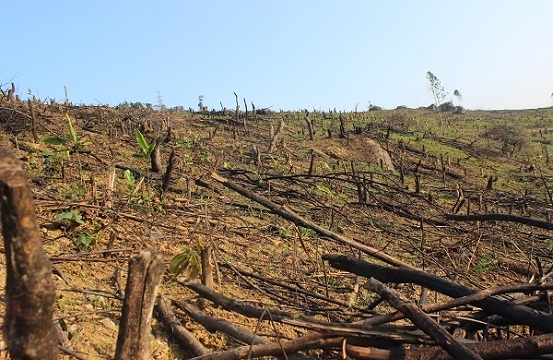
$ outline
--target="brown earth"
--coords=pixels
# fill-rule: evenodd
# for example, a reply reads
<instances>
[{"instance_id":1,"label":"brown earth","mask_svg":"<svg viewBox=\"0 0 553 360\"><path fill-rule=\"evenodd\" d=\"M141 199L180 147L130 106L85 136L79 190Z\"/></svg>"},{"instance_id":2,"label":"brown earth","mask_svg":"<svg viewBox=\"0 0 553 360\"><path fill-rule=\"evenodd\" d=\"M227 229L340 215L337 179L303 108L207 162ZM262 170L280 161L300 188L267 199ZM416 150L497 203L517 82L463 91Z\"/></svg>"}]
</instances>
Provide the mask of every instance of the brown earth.
<instances>
[{"instance_id":1,"label":"brown earth","mask_svg":"<svg viewBox=\"0 0 553 360\"><path fill-rule=\"evenodd\" d=\"M457 198L456 187L461 185L475 212L509 211L544 219L549 210L538 176L524 172L527 161L501 153L501 142L476 143L497 156L478 159L479 166L457 165L454 158L446 168L461 179L448 176L436 164L441 154L428 152L424 157L386 139L387 118L397 121L397 113L382 112L378 118L365 118L378 126L359 134L349 133L347 138L328 138L319 134L314 141L306 137L301 114L286 113L285 144L268 154L270 124L280 121L280 114L249 117L246 128L231 115L199 114L167 110L161 111L35 104L40 139L54 135L69 138L66 114L74 121L80 150L68 155L61 145L35 144L30 129L30 115L26 103L0 104L0 146L12 149L31 177L44 248L55 268L56 312L71 349L85 359L113 358L121 309L121 286L125 282L128 258L145 248L161 252L168 264L179 252L198 249L198 244L212 244L217 267L215 290L227 296L269 310L284 310L318 319L347 323L371 316L364 310L378 298L363 287L361 278L331 268L320 259L323 254L348 254L374 262L368 255L291 223L258 204L218 184L208 175L214 170L254 192L295 210L299 215L330 230L369 245L427 271L478 288L526 280L536 272L535 257L540 256L544 269L550 265L551 235L546 231L501 222L470 224L445 221ZM195 293L179 284L167 272L160 291L167 298L199 304L205 312L263 336L272 341L296 338L311 331L302 327L259 321L200 301ZM140 127L150 141L162 135L169 124L173 132L169 142L161 144L163 164L173 148L179 160L168 191L160 197L161 174L150 173L147 160L132 157L139 151L134 132ZM154 313L151 344L153 359L178 359L192 356L172 337ZM245 345L219 332L210 332L177 308L173 308L180 320L211 352ZM500 165L526 179L526 195L519 186L485 190L487 177ZM340 301L350 306L338 305L272 284L264 278ZM305 358L336 358L341 356L339 349L305 351ZM397 287L406 298L417 300L421 288L408 284ZM72 211L83 217L81 224L58 217ZM307 176L312 151L316 155L314 176ZM468 111L452 120L461 122L477 115ZM415 175L422 178L422 191L415 194ZM132 186L125 179L126 168L135 174ZM110 174L116 174L112 196L108 190ZM374 311L391 312L391 308L382 303ZM320 128L333 114L321 114ZM261 163L256 163L254 145L260 152ZM352 163L359 176L352 181ZM326 124L337 128L337 117ZM0 356L6 357L6 347L2 343ZM5 267L0 265L0 279L5 275ZM549 168L542 169L546 177L552 174ZM364 178L362 191L355 184ZM414 112L420 118L434 115ZM64 360L75 357L64 353Z\"/></svg>"}]
</instances>

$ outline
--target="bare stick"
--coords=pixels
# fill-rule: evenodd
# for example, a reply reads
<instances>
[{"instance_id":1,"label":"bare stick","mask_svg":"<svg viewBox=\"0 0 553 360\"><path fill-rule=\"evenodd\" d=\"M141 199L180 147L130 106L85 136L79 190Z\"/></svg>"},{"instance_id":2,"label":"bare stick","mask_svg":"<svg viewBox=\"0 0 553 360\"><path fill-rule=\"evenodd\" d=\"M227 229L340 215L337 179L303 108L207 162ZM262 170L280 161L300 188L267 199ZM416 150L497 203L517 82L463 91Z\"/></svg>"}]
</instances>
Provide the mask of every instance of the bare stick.
<instances>
[{"instance_id":1,"label":"bare stick","mask_svg":"<svg viewBox=\"0 0 553 360\"><path fill-rule=\"evenodd\" d=\"M275 149L282 137L282 132L285 126L285 123L283 119L281 119L277 128L273 136L272 137L270 145L268 149L268 153L270 154Z\"/></svg>"}]
</instances>

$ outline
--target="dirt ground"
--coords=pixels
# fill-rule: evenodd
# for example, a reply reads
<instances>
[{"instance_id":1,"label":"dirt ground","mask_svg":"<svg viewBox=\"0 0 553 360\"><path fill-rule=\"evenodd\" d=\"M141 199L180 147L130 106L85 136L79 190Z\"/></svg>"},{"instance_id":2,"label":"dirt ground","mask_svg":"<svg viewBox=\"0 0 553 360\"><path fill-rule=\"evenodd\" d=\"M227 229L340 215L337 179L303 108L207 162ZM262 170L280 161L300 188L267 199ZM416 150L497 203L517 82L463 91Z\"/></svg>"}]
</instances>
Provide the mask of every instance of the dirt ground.
<instances>
[{"instance_id":1,"label":"dirt ground","mask_svg":"<svg viewBox=\"0 0 553 360\"><path fill-rule=\"evenodd\" d=\"M343 236L377 248L415 266L477 288L526 280L537 270L533 258L537 253L548 265L551 236L544 231L500 223L454 223L443 220L458 199L458 186L464 188L473 210L510 211L544 217L547 209L538 178L527 180L526 196L517 188L484 189L491 169L499 163L512 169L524 169L525 160L495 152L497 159L480 158L481 167L456 166L454 158L448 166L449 176L437 165L441 155L409 153L400 142L383 140L386 126L378 133L349 134L347 138L327 138L321 130L313 141L308 139L300 115L289 114L283 142L273 153L267 153L271 125L280 120L278 114L250 118L246 129L231 116L92 107L69 107L36 105L39 139L55 135L69 140L60 146L33 141L27 104L1 104L0 146L10 148L30 175L44 250L53 263L56 292L55 315L64 338L62 358L105 359L114 356L129 258L146 248L162 254L168 266L175 255L212 244L216 291L228 297L264 309L308 315L320 321L350 322L371 316L359 310L371 306L378 297L364 288L362 278L331 268L320 259L323 254L343 254L370 259L356 249L296 225L255 202L215 182L209 175L213 170L254 192L295 210L298 215ZM183 286L167 271L159 291L165 297L198 305L206 313L273 341L290 340L313 331L308 328L275 322L256 320L201 300L196 293ZM171 139L159 145L164 166L172 149L177 153L177 164L167 191L160 193L162 174L149 172L149 161L132 155L141 151L135 137L135 129L140 128L150 142L164 134L171 126ZM155 308L152 322L151 357L160 360L189 358L193 355L180 345L161 322ZM220 332L211 332L177 307L172 308L182 324L211 352L246 345ZM338 358L338 349L304 351L304 358ZM270 283L267 279L339 301L342 306ZM417 300L421 288L407 284L397 287L407 299ZM66 113L74 125L78 141L71 140ZM422 179L422 192L414 193L417 175ZM385 304L375 306L376 312L391 312L391 308ZM0 357L8 359L5 340L0 345ZM355 176L366 184L364 190L356 185ZM5 261L1 262L0 279L5 277ZM313 172L306 176L314 160Z\"/></svg>"}]
</instances>

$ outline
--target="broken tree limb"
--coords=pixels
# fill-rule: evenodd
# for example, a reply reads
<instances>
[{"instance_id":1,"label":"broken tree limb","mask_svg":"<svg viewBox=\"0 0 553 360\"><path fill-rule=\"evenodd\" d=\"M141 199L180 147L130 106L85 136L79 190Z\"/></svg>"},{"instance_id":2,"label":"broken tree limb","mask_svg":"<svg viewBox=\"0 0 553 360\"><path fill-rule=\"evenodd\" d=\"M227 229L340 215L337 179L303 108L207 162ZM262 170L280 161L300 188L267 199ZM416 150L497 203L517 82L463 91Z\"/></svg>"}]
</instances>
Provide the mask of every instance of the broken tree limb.
<instances>
[{"instance_id":1,"label":"broken tree limb","mask_svg":"<svg viewBox=\"0 0 553 360\"><path fill-rule=\"evenodd\" d=\"M144 250L132 258L129 263L129 272L125 292L125 297L123 305L121 321L119 329L115 358L116 360L131 359L145 360L149 358L149 337L151 330L150 326L152 313L156 298L158 289L162 279L165 266L163 258L161 254L153 254L148 250Z\"/></svg>"},{"instance_id":2,"label":"broken tree limb","mask_svg":"<svg viewBox=\"0 0 553 360\"><path fill-rule=\"evenodd\" d=\"M181 301L174 301L176 306L187 313L192 318L202 325L207 331L212 332L219 331L228 335L246 344L254 344L252 345L267 344L271 342L271 341L252 333L229 322L224 319L214 317L202 312L196 305Z\"/></svg>"},{"instance_id":3,"label":"broken tree limb","mask_svg":"<svg viewBox=\"0 0 553 360\"><path fill-rule=\"evenodd\" d=\"M323 260L329 261L330 265L334 268L350 272L354 274L368 278L372 277L377 279L382 282L401 283L414 283L441 293L454 298L475 294L473 289L427 273L419 270L400 268L392 268L380 266L363 261L340 255L323 255ZM481 308L488 313L501 315L512 323L528 325L536 329L546 332L553 332L553 315L538 311L525 306L514 304L508 301L499 299L494 297L490 297L485 299L472 302L472 304Z\"/></svg>"},{"instance_id":4,"label":"broken tree limb","mask_svg":"<svg viewBox=\"0 0 553 360\"><path fill-rule=\"evenodd\" d=\"M430 339L424 336L414 336L409 334L375 328L368 328L361 323L353 324L346 324L335 322L330 322L320 321L306 315L292 313L276 309L269 310L255 307L247 304L243 301L229 298L199 283L191 282L184 282L177 280L179 284L185 286L194 291L202 297L211 301L229 311L235 311L247 317L268 320L267 312L270 312L270 317L272 321L300 327L318 332L319 333L337 337L340 336L347 336L353 338L364 338L397 343L403 343L407 342L411 343L426 344L433 343Z\"/></svg>"},{"instance_id":5,"label":"broken tree limb","mask_svg":"<svg viewBox=\"0 0 553 360\"><path fill-rule=\"evenodd\" d=\"M537 358L541 355L553 353L553 334L542 335L525 338L520 338L483 342L471 343L467 343L466 347L477 354L484 359L512 359L516 358L520 359ZM442 359L446 360L451 358L441 347L429 347L427 348L411 349L394 348L389 360L429 360Z\"/></svg>"},{"instance_id":6,"label":"broken tree limb","mask_svg":"<svg viewBox=\"0 0 553 360\"><path fill-rule=\"evenodd\" d=\"M300 216L291 209L284 205L276 204L265 197L251 192L240 185L212 171L211 177L222 184L226 187L250 199L259 203L268 208L275 213L299 226L310 229L327 238L335 240L343 244L348 245L391 265L414 269L416 268L396 258L391 256L380 250L328 230Z\"/></svg>"},{"instance_id":7,"label":"broken tree limb","mask_svg":"<svg viewBox=\"0 0 553 360\"><path fill-rule=\"evenodd\" d=\"M208 349L189 331L184 327L171 310L171 301L162 295L158 299L158 309L162 322L167 326L171 333L185 349L191 351L196 356L206 355L210 353Z\"/></svg>"},{"instance_id":8,"label":"broken tree limb","mask_svg":"<svg viewBox=\"0 0 553 360\"><path fill-rule=\"evenodd\" d=\"M467 348L444 329L442 328L419 308L415 305L406 301L379 281L370 277L367 281L367 285L369 289L377 293L392 306L396 309L401 312L407 317L420 329L435 340L437 344L441 346L445 351L458 360L470 359L475 360L482 360L482 358Z\"/></svg>"},{"instance_id":9,"label":"broken tree limb","mask_svg":"<svg viewBox=\"0 0 553 360\"><path fill-rule=\"evenodd\" d=\"M501 221L514 222L535 227L544 229L553 230L553 222L542 221L526 217L509 214L487 213L489 214L460 215L456 214L446 214L445 216L447 220L464 221Z\"/></svg>"},{"instance_id":10,"label":"broken tree limb","mask_svg":"<svg viewBox=\"0 0 553 360\"><path fill-rule=\"evenodd\" d=\"M336 347L341 345L344 339L339 337L333 338L323 338L319 334L315 333L309 335L303 336L293 340L267 344L248 346L244 346L230 350L215 353L190 359L191 360L237 360L245 358L256 358L266 356L279 356L284 353L288 355L301 351L306 350L332 346Z\"/></svg>"},{"instance_id":11,"label":"broken tree limb","mask_svg":"<svg viewBox=\"0 0 553 360\"><path fill-rule=\"evenodd\" d=\"M56 330L53 321L55 290L52 277L52 267L44 252L28 177L20 162L7 149L0 149L0 213L6 258L7 271L6 286L6 313L4 321L4 335L11 358L28 360L39 359L58 359L59 355Z\"/></svg>"}]
</instances>

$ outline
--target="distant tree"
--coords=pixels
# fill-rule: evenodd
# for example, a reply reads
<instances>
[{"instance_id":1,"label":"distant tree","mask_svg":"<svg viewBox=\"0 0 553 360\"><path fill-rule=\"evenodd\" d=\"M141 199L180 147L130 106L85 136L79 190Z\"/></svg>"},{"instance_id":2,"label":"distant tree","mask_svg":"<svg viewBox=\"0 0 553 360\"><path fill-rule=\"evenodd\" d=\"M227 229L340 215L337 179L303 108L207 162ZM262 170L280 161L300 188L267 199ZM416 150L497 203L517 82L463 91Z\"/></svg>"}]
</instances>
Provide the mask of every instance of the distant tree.
<instances>
[{"instance_id":1,"label":"distant tree","mask_svg":"<svg viewBox=\"0 0 553 360\"><path fill-rule=\"evenodd\" d=\"M453 94L458 100L458 105L461 106L462 97L463 97L461 93L456 89Z\"/></svg>"},{"instance_id":2,"label":"distant tree","mask_svg":"<svg viewBox=\"0 0 553 360\"><path fill-rule=\"evenodd\" d=\"M430 71L428 71L426 76L429 82L430 86L435 102L436 107L439 107L440 103L444 100L448 93L446 92L439 79Z\"/></svg>"},{"instance_id":3,"label":"distant tree","mask_svg":"<svg viewBox=\"0 0 553 360\"><path fill-rule=\"evenodd\" d=\"M202 112L206 111L207 109L203 102L204 102L205 98L203 95L200 95L198 98L199 104L198 102L199 111Z\"/></svg>"}]
</instances>

